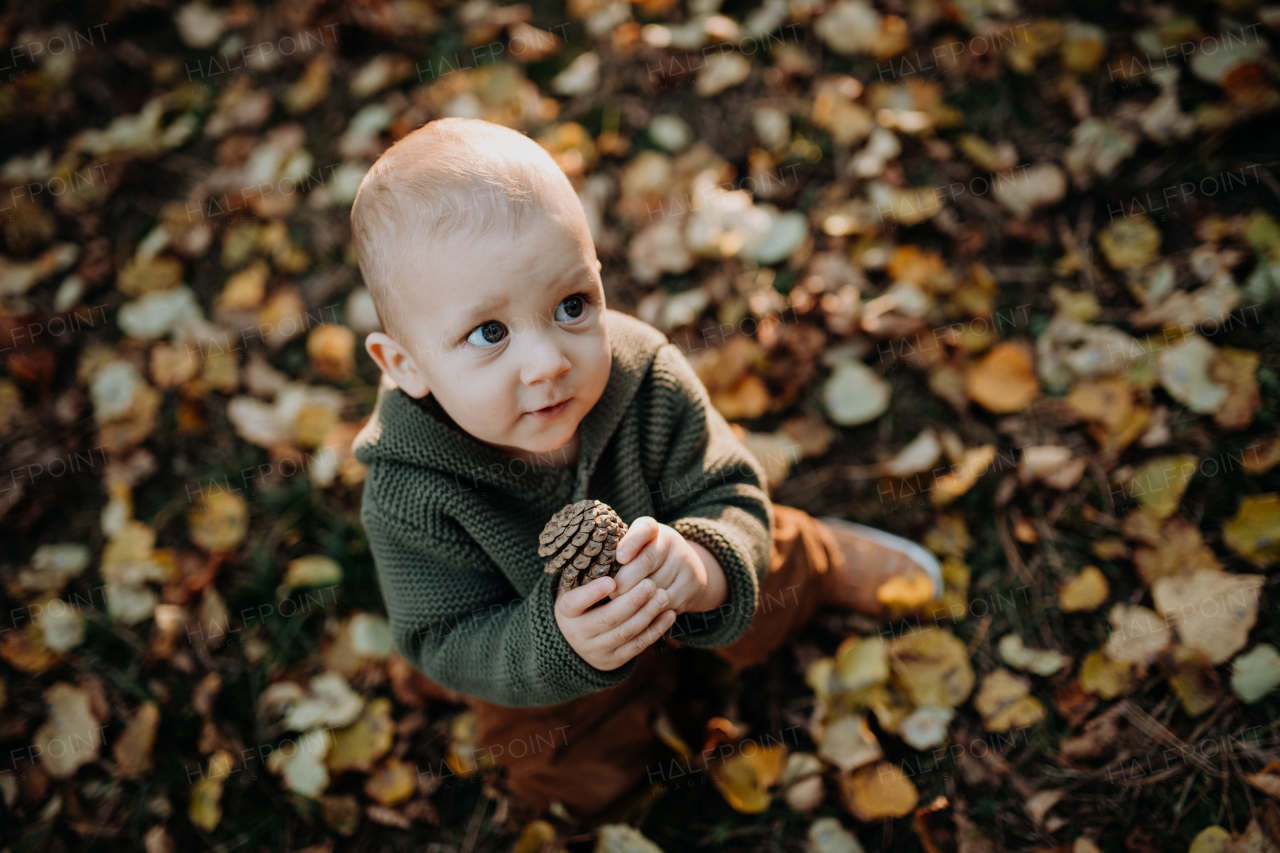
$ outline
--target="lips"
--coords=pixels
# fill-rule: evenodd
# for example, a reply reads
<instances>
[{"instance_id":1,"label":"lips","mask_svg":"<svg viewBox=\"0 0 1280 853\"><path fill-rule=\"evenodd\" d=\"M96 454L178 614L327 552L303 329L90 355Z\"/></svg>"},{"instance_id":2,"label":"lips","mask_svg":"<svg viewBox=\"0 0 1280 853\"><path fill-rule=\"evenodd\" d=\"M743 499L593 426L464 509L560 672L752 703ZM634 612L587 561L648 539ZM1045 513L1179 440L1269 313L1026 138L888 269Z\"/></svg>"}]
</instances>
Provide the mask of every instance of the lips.
<instances>
[{"instance_id":1,"label":"lips","mask_svg":"<svg viewBox=\"0 0 1280 853\"><path fill-rule=\"evenodd\" d=\"M567 398L560 402L529 413L530 416L540 420L552 420L562 415L567 409L568 405L572 398Z\"/></svg>"}]
</instances>

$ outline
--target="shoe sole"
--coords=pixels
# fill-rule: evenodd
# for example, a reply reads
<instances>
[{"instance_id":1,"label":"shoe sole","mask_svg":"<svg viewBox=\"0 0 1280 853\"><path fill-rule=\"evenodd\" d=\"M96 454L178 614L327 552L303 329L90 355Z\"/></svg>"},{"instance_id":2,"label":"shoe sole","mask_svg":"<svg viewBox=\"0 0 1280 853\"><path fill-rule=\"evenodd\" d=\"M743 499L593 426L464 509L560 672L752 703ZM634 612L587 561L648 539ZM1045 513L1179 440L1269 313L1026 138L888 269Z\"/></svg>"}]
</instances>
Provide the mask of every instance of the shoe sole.
<instances>
[{"instance_id":1,"label":"shoe sole","mask_svg":"<svg viewBox=\"0 0 1280 853\"><path fill-rule=\"evenodd\" d=\"M922 546L914 542L878 529L840 519L825 517L818 519L834 530L842 530L851 535L863 538L906 556L923 569L933 582L935 600L940 600L944 593L944 585L940 563L932 553Z\"/></svg>"}]
</instances>

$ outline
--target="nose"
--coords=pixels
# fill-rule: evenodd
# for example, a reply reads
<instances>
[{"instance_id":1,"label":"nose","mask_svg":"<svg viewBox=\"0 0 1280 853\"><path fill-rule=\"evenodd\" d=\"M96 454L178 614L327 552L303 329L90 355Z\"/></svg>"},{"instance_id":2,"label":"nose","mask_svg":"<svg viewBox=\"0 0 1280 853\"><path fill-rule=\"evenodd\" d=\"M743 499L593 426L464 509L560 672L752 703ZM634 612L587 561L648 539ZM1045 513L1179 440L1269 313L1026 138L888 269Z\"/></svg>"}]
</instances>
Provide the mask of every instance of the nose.
<instances>
[{"instance_id":1,"label":"nose","mask_svg":"<svg viewBox=\"0 0 1280 853\"><path fill-rule=\"evenodd\" d=\"M525 335L526 339L523 349L520 376L522 383L528 385L553 381L562 376L570 370L571 364L566 354L551 334L530 332Z\"/></svg>"}]
</instances>

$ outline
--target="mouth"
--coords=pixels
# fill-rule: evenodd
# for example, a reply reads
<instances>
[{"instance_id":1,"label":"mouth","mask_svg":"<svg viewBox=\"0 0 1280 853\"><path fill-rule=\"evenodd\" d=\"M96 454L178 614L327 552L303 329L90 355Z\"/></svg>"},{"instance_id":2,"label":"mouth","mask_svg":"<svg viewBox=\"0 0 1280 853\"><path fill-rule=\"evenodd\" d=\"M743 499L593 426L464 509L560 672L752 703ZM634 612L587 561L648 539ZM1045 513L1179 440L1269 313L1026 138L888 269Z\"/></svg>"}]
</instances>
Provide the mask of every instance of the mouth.
<instances>
[{"instance_id":1,"label":"mouth","mask_svg":"<svg viewBox=\"0 0 1280 853\"><path fill-rule=\"evenodd\" d=\"M557 403L528 413L531 417L541 420L552 420L559 417L566 411L569 404L573 398L567 398Z\"/></svg>"}]
</instances>

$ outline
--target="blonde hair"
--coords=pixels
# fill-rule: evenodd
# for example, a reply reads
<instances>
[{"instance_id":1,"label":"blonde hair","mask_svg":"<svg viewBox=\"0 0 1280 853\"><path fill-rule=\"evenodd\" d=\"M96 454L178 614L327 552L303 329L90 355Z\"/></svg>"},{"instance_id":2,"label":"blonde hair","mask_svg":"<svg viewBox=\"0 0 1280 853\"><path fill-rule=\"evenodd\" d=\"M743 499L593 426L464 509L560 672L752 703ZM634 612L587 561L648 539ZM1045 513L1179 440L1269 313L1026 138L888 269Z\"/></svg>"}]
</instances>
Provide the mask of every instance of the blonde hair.
<instances>
[{"instance_id":1,"label":"blonde hair","mask_svg":"<svg viewBox=\"0 0 1280 853\"><path fill-rule=\"evenodd\" d=\"M362 275L371 294L384 331L403 344L405 291L398 248L411 241L423 242L461 235L512 234L538 214L566 212L563 202L572 198L574 215L583 216L571 184L549 154L533 140L510 128L478 119L446 118L430 122L405 136L382 154L361 181L351 212L353 244Z\"/></svg>"}]
</instances>

